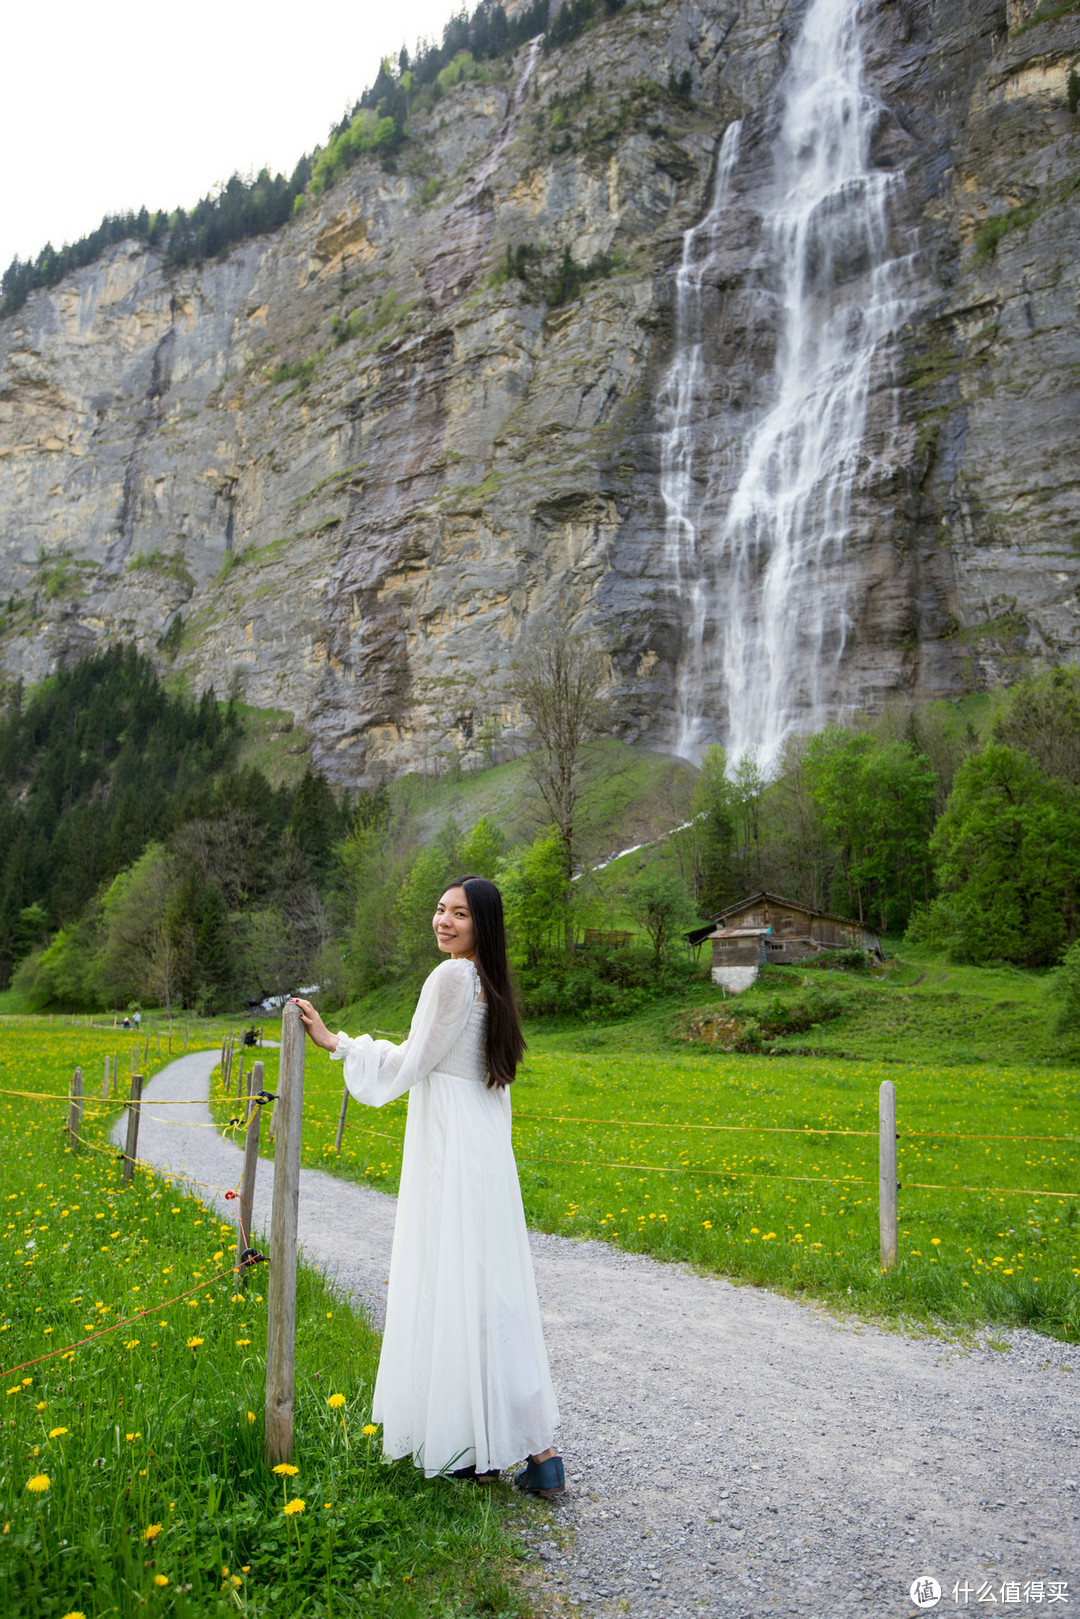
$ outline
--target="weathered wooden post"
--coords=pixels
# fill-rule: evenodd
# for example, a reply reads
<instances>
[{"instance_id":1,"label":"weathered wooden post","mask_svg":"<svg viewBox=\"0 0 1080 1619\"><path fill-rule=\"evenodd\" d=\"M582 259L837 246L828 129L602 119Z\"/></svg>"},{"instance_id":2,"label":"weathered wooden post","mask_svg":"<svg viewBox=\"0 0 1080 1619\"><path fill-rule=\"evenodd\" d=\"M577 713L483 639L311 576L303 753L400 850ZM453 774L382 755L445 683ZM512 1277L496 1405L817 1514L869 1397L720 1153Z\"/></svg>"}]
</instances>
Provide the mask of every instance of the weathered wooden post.
<instances>
[{"instance_id":1,"label":"weathered wooden post","mask_svg":"<svg viewBox=\"0 0 1080 1619\"><path fill-rule=\"evenodd\" d=\"M237 1098L240 1099L244 1093L244 1049L242 1043L239 1048L238 1073Z\"/></svg>"},{"instance_id":2,"label":"weathered wooden post","mask_svg":"<svg viewBox=\"0 0 1080 1619\"><path fill-rule=\"evenodd\" d=\"M109 1094L110 1072L110 1059L107 1053L104 1059L104 1070L102 1088L102 1099L107 1101Z\"/></svg>"},{"instance_id":3,"label":"weathered wooden post","mask_svg":"<svg viewBox=\"0 0 1080 1619\"><path fill-rule=\"evenodd\" d=\"M72 1149L77 1149L81 1123L83 1100L82 1067L76 1067L71 1084L67 1128L69 1143Z\"/></svg>"},{"instance_id":4,"label":"weathered wooden post","mask_svg":"<svg viewBox=\"0 0 1080 1619\"><path fill-rule=\"evenodd\" d=\"M264 1455L269 1466L291 1458L293 1441L294 1364L297 1263L297 1233L302 1124L305 1033L297 1006L286 1005L283 1015L278 1098L273 1113L280 1116L280 1141L276 1151L271 1229L266 1376Z\"/></svg>"},{"instance_id":5,"label":"weathered wooden post","mask_svg":"<svg viewBox=\"0 0 1080 1619\"><path fill-rule=\"evenodd\" d=\"M883 1081L879 1088L879 1225L881 1270L886 1270L896 1263L898 1253L897 1154L895 1087L892 1081Z\"/></svg>"},{"instance_id":6,"label":"weathered wooden post","mask_svg":"<svg viewBox=\"0 0 1080 1619\"><path fill-rule=\"evenodd\" d=\"M131 1182L136 1159L143 1080L143 1074L132 1075L128 1111L127 1131L122 1176L123 1182Z\"/></svg>"},{"instance_id":7,"label":"weathered wooden post","mask_svg":"<svg viewBox=\"0 0 1080 1619\"><path fill-rule=\"evenodd\" d=\"M335 1140L335 1154L340 1155L346 1119L347 1106L349 1098L348 1086L344 1085Z\"/></svg>"},{"instance_id":8,"label":"weathered wooden post","mask_svg":"<svg viewBox=\"0 0 1080 1619\"><path fill-rule=\"evenodd\" d=\"M118 1087L118 1075L119 1051L113 1054L112 1069L112 1082L111 1089L112 1095L116 1095Z\"/></svg>"}]
</instances>

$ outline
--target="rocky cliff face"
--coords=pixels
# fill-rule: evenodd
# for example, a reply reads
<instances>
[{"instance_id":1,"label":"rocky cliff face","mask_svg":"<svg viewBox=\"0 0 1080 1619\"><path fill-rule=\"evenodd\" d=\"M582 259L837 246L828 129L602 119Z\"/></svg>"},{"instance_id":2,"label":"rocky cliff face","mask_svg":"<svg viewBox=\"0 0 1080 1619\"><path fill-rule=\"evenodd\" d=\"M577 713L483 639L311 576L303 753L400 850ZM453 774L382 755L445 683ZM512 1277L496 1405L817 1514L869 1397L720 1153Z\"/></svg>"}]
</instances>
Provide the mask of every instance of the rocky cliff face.
<instances>
[{"instance_id":1,"label":"rocky cliff face","mask_svg":"<svg viewBox=\"0 0 1080 1619\"><path fill-rule=\"evenodd\" d=\"M664 1L636 6L546 58L535 46L447 96L422 118L395 174L366 158L284 230L194 270L165 273L155 252L121 246L0 324L0 534L6 579L0 667L31 682L103 639L126 635L192 680L301 718L330 777L350 783L512 744L519 720L507 698L507 672L522 631L568 621L598 636L610 654L612 730L628 739L669 744L687 617L665 553L658 402L676 339L672 288L684 232L706 213L721 134L741 117L743 159L717 289L709 418L719 454L736 455L748 421L765 410L778 337L755 288L778 83L806 6L799 0ZM851 630L825 702L830 711L879 702L894 690L928 697L1005 679L1022 664L1080 654L1080 498L1075 451L1080 379L1080 198L1075 76L1080 59L1080 15L1036 23L1024 0L871 0L861 11L867 86L882 104L874 161L901 174L890 223L911 258L909 318L880 363L851 494L851 534L843 559ZM565 253L592 272L574 296L552 306ZM668 88L689 71L691 100Z\"/></svg>"}]
</instances>

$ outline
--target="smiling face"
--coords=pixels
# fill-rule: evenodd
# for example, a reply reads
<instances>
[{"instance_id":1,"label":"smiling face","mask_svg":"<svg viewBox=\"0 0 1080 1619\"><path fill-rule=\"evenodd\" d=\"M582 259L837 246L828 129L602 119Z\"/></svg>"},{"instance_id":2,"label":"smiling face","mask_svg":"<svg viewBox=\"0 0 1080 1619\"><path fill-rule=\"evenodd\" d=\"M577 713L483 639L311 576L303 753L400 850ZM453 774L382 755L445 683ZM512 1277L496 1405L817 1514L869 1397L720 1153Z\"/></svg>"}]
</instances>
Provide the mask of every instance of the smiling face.
<instances>
[{"instance_id":1,"label":"smiling face","mask_svg":"<svg viewBox=\"0 0 1080 1619\"><path fill-rule=\"evenodd\" d=\"M433 919L433 927L439 949L455 958L460 957L474 961L476 953L474 927L464 888L457 886L447 890L439 900Z\"/></svg>"}]
</instances>

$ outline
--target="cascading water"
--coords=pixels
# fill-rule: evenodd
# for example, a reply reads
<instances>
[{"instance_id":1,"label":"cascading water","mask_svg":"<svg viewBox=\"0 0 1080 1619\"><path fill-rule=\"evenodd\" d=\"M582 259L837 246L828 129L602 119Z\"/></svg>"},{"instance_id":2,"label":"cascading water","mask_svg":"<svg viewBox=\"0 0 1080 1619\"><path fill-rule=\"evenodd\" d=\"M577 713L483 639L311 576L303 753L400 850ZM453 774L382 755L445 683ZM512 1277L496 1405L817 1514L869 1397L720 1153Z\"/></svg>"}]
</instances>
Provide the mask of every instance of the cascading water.
<instances>
[{"instance_id":1,"label":"cascading water","mask_svg":"<svg viewBox=\"0 0 1080 1619\"><path fill-rule=\"evenodd\" d=\"M791 732L822 724L837 713L836 678L849 629L843 562L875 356L906 315L906 259L888 257L887 205L895 174L871 167L870 140L883 108L864 91L857 0L811 0L779 90L779 124L772 150L773 178L761 220L762 252L753 267L778 340L767 402L742 435L723 438L712 418L723 379L712 375L703 355L722 272L714 260L738 178L739 126L729 126L722 144L712 205L704 222L686 233L676 292L676 349L661 398L662 476L669 572L684 605L684 649L678 672L675 743L678 753L697 758L712 741L722 741L733 760L752 750L765 769L775 764Z\"/></svg>"}]
</instances>

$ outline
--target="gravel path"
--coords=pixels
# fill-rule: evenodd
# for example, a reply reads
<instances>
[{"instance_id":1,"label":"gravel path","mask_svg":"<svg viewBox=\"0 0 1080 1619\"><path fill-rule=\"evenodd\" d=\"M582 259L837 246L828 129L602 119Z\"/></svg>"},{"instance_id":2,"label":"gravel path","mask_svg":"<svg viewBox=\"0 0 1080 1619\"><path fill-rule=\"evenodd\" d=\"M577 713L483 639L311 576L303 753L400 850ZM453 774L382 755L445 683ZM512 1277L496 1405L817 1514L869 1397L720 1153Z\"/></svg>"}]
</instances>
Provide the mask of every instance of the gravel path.
<instances>
[{"instance_id":1,"label":"gravel path","mask_svg":"<svg viewBox=\"0 0 1080 1619\"><path fill-rule=\"evenodd\" d=\"M553 1376L564 1416L559 1435L572 1491L554 1513L537 1513L529 1579L545 1611L650 1616L884 1616L917 1614L908 1590L918 1575L936 1576L943 1590L937 1613L1006 1608L1080 1616L1080 1350L1025 1331L992 1332L968 1347L836 1319L813 1307L591 1243L533 1233L532 1244ZM395 1200L313 1170L301 1172L300 1237L306 1259L331 1273L377 1323L382 1316ZM153 1106L141 1122L139 1156L178 1175L231 1187L239 1176L240 1151L207 1128L209 1110ZM206 1097L216 1053L182 1057L149 1084L145 1096ZM268 1228L274 1165L259 1161L255 1228ZM219 1212L235 1219L235 1204L217 1194Z\"/></svg>"}]
</instances>

